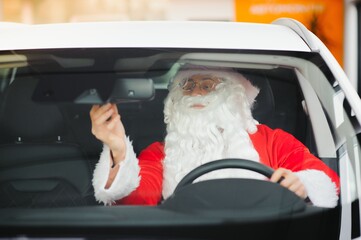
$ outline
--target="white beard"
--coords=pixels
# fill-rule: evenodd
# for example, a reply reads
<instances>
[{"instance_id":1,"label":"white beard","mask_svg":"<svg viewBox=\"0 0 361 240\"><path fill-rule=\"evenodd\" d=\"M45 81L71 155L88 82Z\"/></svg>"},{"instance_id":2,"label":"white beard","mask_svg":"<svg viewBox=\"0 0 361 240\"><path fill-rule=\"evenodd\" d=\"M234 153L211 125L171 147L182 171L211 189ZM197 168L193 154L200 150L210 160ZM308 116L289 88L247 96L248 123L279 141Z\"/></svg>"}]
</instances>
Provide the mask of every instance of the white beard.
<instances>
[{"instance_id":1,"label":"white beard","mask_svg":"<svg viewBox=\"0 0 361 240\"><path fill-rule=\"evenodd\" d=\"M172 194L176 186L185 175L195 168L203 164L216 160L227 158L239 158L251 160L259 162L259 156L253 145L247 132L256 132L256 122L252 117L249 104L243 92L244 92L242 85L238 84L234 84L226 85L221 83L217 87L216 91L212 92L205 96L189 97L191 96L183 96L180 90L172 90L165 103L165 121L167 124L167 135L165 139L165 158L163 164L164 168L163 197L166 198ZM218 178L249 178L266 179L263 175L248 170L232 169L224 169L211 172L200 177L195 181ZM207 107L198 109L189 107L196 103L201 103Z\"/></svg>"}]
</instances>

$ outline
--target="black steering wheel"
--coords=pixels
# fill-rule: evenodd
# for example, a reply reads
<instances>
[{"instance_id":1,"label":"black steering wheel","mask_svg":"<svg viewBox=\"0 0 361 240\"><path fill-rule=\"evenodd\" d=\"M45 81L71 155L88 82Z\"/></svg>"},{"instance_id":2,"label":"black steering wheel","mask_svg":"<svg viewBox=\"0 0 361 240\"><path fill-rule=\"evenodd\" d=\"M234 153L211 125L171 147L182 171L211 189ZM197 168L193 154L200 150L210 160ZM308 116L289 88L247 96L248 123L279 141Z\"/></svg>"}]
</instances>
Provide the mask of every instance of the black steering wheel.
<instances>
[{"instance_id":1,"label":"black steering wheel","mask_svg":"<svg viewBox=\"0 0 361 240\"><path fill-rule=\"evenodd\" d=\"M235 168L249 170L259 173L270 179L274 171L273 169L260 163L254 161L242 159L222 159L210 162L200 166L190 172L179 182L172 195L165 199L159 207L164 209L182 212L200 212L208 216L222 214L226 217L234 216L237 220L242 220L249 221L250 217L257 219L261 219L268 217L276 218L290 214L303 211L306 207L305 202L294 193L278 184L269 181L265 181L257 179L241 178L235 178L213 179L192 183L195 179L211 171L229 168Z\"/></svg>"},{"instance_id":2,"label":"black steering wheel","mask_svg":"<svg viewBox=\"0 0 361 240\"><path fill-rule=\"evenodd\" d=\"M192 183L196 179L201 176L209 172L221 169L230 168L236 168L250 170L262 174L270 179L274 171L273 169L267 166L257 162L249 160L243 159L232 158L230 159L226 159L216 160L202 165L194 169L185 176L178 184L174 191L174 194L178 192L182 188Z\"/></svg>"}]
</instances>

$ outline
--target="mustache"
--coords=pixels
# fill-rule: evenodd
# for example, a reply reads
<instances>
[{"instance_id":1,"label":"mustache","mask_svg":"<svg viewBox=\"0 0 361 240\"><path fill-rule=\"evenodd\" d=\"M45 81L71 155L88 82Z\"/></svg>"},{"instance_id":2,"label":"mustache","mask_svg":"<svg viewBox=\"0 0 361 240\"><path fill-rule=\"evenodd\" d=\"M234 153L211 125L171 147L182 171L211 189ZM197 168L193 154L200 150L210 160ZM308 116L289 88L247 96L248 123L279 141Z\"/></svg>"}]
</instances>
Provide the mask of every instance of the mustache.
<instances>
[{"instance_id":1,"label":"mustache","mask_svg":"<svg viewBox=\"0 0 361 240\"><path fill-rule=\"evenodd\" d=\"M211 103L216 102L219 97L215 94L206 94L208 95L200 96L183 96L180 101L180 104L187 107L188 108L194 106L192 105L200 104L206 106L210 105Z\"/></svg>"}]
</instances>

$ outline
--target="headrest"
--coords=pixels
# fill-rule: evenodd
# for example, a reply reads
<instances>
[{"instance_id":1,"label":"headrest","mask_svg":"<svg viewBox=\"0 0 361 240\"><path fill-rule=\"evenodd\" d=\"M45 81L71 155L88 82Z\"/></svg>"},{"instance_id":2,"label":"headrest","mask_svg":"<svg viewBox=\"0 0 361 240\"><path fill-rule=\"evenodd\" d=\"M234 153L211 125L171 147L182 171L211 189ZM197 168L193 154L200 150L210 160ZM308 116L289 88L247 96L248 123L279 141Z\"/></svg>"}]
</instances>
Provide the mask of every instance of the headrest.
<instances>
[{"instance_id":1,"label":"headrest","mask_svg":"<svg viewBox=\"0 0 361 240\"><path fill-rule=\"evenodd\" d=\"M35 103L31 100L32 94L38 80L28 77L30 78L15 79L8 87L4 94L3 100L1 103L0 123L1 141L8 141L11 139L18 140L30 140L28 141L39 140L49 138L54 138L56 141L57 136L61 136L65 131L65 127L61 113L56 105L50 105Z\"/></svg>"},{"instance_id":2,"label":"headrest","mask_svg":"<svg viewBox=\"0 0 361 240\"><path fill-rule=\"evenodd\" d=\"M255 101L253 105L252 112L254 119L258 121L259 123L268 125L272 125L272 122L275 110L275 102L273 93L269 79L265 76L255 75L253 74L247 78L252 82L253 86L254 85L261 90L255 99Z\"/></svg>"}]
</instances>

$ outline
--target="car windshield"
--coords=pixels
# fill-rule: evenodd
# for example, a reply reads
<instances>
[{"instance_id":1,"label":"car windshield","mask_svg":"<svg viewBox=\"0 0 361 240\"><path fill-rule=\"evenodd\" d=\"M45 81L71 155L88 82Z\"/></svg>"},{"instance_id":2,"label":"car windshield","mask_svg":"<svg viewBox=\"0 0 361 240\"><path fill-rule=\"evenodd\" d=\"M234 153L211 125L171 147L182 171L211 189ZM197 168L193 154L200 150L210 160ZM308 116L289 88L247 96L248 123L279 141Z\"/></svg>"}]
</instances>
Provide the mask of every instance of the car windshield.
<instances>
[{"instance_id":1,"label":"car windshield","mask_svg":"<svg viewBox=\"0 0 361 240\"><path fill-rule=\"evenodd\" d=\"M250 102L255 126L265 125L272 129L279 129L292 135L339 177L344 167L351 171L357 166L360 149L354 125L355 119L340 87L327 66L318 53L284 51L154 48L66 48L58 49L0 51L0 206L3 226L16 228L19 223L23 227L29 224L48 224L96 226L126 227L162 225L183 226L213 226L225 222L283 220L288 216L311 216L324 207L307 208L313 203L302 199L279 185L270 182L261 170L262 181L246 178L237 182L223 176L198 181L198 175L178 191L180 195L162 196L156 203L146 207L115 199L109 202L104 201L97 192L94 174L106 145L93 133L90 113L93 106L104 106L115 103L127 136L138 159L149 153L149 146L163 149L166 139L179 147L187 147L186 140L192 131L199 131L199 140L204 135L211 135L210 143L194 140L193 145L211 146L212 138L218 137L212 128L205 130L191 128L204 125L184 118L176 124L185 126L176 140L167 137L171 122L165 104L170 89L177 88L181 91L205 90L210 92L223 86L224 79L208 77L200 82L192 74L182 79L182 83L177 83L177 75L184 66L200 66L204 68L230 69L248 80L259 92ZM341 199L337 199L327 216L330 224L339 224ZM351 173L348 183L352 190L342 199L350 204L357 199L355 179ZM194 163L194 168L204 163L202 159L208 152L214 154L212 148L201 154L187 155L186 150L183 155L193 159L182 159ZM234 155L215 155L214 160L238 158L250 160L253 154ZM179 182L185 176L178 169L170 179ZM228 114L236 116L241 103L237 103ZM155 193L150 190L143 193L145 198L151 198ZM269 139L262 144L275 149ZM227 129L218 127L216 132L227 133ZM221 139L230 143L237 143L236 139ZM346 149L351 149L353 154L345 156ZM225 98L216 104L226 103L229 98ZM245 200L247 195L255 195L253 199ZM237 188L243 189L238 194L233 190ZM340 197L343 185L337 190ZM254 146L258 140L251 137ZM174 155L169 149L169 157ZM346 162L342 167L340 161Z\"/></svg>"}]
</instances>

